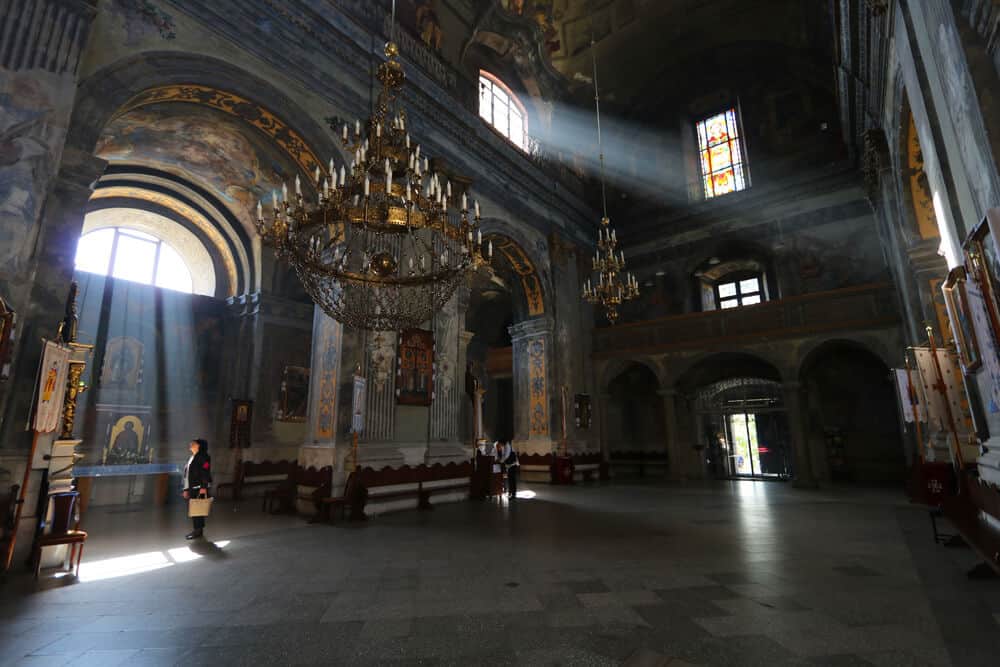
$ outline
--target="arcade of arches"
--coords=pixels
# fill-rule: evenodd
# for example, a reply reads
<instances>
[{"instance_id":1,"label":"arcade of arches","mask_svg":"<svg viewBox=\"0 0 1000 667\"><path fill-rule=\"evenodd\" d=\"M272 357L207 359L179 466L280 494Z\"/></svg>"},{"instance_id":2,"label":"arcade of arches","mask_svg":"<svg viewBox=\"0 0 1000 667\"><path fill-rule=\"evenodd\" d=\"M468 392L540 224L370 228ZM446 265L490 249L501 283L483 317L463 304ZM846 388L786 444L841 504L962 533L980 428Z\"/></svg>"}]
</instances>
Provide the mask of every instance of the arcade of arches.
<instances>
[{"instance_id":1,"label":"arcade of arches","mask_svg":"<svg viewBox=\"0 0 1000 667\"><path fill-rule=\"evenodd\" d=\"M1000 7L988 0L535 1L491 0L5 0L0 9L0 577L0 661L253 662L364 664L394 660L478 664L992 664L1000 642L1000 590L987 578L1000 570L1000 108ZM350 163L339 128L373 108L373 74L392 24L404 68L407 127L451 188L476 193L492 258L424 325L434 372L424 402L403 400L407 332L353 329L329 317L256 231L257 207L300 178L313 202L322 165ZM599 220L606 212L640 290L613 325L580 294L592 271ZM195 438L208 441L214 510L188 537L184 500ZM193 606L208 611L188 643L181 618ZM74 338L65 374L49 341ZM520 464L497 461L495 443L509 443ZM969 549L944 551L937 526ZM592 110L599 82L601 143ZM931 533L925 507L942 505ZM958 586L963 571L983 578Z\"/></svg>"}]
</instances>

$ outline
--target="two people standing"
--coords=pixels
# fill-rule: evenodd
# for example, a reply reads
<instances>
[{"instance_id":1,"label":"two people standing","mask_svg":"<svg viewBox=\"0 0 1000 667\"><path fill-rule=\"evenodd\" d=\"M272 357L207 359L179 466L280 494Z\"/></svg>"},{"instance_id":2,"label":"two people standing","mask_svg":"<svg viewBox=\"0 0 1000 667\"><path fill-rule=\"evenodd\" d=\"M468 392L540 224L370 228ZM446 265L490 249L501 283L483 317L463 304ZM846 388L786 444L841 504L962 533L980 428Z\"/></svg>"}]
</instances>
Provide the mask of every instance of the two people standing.
<instances>
[{"instance_id":1,"label":"two people standing","mask_svg":"<svg viewBox=\"0 0 1000 667\"><path fill-rule=\"evenodd\" d=\"M512 499L516 498L517 488L517 482L519 470L519 462L517 452L513 448L510 442L505 443L495 442L495 457L494 470L495 474L499 474L506 473L506 489L508 497Z\"/></svg>"}]
</instances>

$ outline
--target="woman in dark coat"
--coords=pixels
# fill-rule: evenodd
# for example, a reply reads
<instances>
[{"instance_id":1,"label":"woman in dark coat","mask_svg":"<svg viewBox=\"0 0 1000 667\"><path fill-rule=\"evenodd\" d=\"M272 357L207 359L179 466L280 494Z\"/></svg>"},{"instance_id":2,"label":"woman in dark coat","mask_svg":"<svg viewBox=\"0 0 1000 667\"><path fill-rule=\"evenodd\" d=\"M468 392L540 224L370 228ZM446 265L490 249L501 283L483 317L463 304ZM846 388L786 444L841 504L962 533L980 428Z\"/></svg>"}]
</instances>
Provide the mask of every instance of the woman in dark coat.
<instances>
[{"instance_id":1,"label":"woman in dark coat","mask_svg":"<svg viewBox=\"0 0 1000 667\"><path fill-rule=\"evenodd\" d=\"M190 447L191 456L184 468L183 477L183 496L186 500L198 497L203 498L208 497L212 480L211 473L211 460L208 454L208 442L203 439L197 439L190 442ZM205 517L192 517L193 525L193 531L186 535L186 539L190 540L202 537L205 524Z\"/></svg>"}]
</instances>

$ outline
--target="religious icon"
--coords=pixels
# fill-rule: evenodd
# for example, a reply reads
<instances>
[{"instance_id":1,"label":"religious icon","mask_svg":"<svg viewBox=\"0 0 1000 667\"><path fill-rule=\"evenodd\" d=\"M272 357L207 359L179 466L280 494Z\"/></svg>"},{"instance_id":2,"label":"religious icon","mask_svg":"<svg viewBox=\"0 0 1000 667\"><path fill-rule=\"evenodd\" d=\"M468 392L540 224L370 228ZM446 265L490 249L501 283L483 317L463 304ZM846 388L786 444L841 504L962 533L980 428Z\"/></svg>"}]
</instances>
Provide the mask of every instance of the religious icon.
<instances>
[{"instance_id":1,"label":"religious icon","mask_svg":"<svg viewBox=\"0 0 1000 667\"><path fill-rule=\"evenodd\" d=\"M0 297L0 381L7 379L10 371L11 352L16 319L14 311L9 307L2 297Z\"/></svg>"},{"instance_id":2,"label":"religious icon","mask_svg":"<svg viewBox=\"0 0 1000 667\"><path fill-rule=\"evenodd\" d=\"M111 338L107 342L101 376L103 384L124 389L136 389L142 380L143 343L135 338L126 336Z\"/></svg>"},{"instance_id":3,"label":"religious icon","mask_svg":"<svg viewBox=\"0 0 1000 667\"><path fill-rule=\"evenodd\" d=\"M251 433L250 429L252 413L253 401L249 400L233 399L232 404L232 411L230 431L230 447L240 449L248 448L251 444Z\"/></svg>"},{"instance_id":4,"label":"religious icon","mask_svg":"<svg viewBox=\"0 0 1000 667\"><path fill-rule=\"evenodd\" d=\"M430 405L433 399L434 349L433 332L417 329L404 330L400 335L399 353L397 369L397 403L405 405Z\"/></svg>"},{"instance_id":5,"label":"religious icon","mask_svg":"<svg viewBox=\"0 0 1000 667\"><path fill-rule=\"evenodd\" d=\"M588 429L591 424L592 415L591 398L588 394L577 394L574 401L575 421L577 428L584 429Z\"/></svg>"},{"instance_id":6,"label":"religious icon","mask_svg":"<svg viewBox=\"0 0 1000 667\"><path fill-rule=\"evenodd\" d=\"M111 427L109 433L108 444L105 448L102 461L104 465L124 465L151 462L152 452L145 446L144 437L148 430L141 417L136 415L126 415L117 419Z\"/></svg>"}]
</instances>

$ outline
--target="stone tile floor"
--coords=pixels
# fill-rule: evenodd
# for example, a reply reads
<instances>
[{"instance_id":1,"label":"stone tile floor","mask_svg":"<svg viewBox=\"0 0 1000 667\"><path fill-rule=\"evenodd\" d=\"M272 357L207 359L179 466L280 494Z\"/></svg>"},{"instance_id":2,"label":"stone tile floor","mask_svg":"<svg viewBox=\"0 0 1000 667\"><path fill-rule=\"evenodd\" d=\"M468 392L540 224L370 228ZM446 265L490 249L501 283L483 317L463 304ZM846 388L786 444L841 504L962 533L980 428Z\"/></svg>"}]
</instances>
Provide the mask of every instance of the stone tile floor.
<instances>
[{"instance_id":1,"label":"stone tile floor","mask_svg":"<svg viewBox=\"0 0 1000 667\"><path fill-rule=\"evenodd\" d=\"M263 515L252 501L233 511L230 503L218 502L206 532L213 541L188 547L183 538L188 526L180 506L164 510L128 508L92 509L85 522L90 535L80 579L51 577L36 585L27 575L10 576L0 589L0 664L189 665L271 664L646 665L1000 665L1000 581L968 581L964 573L975 561L970 551L934 545L926 513L907 505L899 492L857 489L798 491L783 484L745 481L702 485L629 484L569 488L533 487L537 495L508 505L465 503L438 506L433 512L404 511L359 524L312 526L297 518Z\"/></svg>"}]
</instances>

